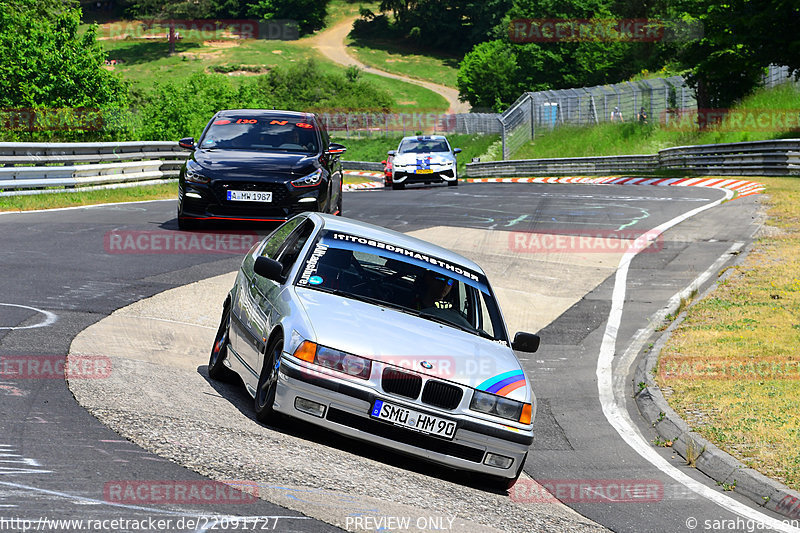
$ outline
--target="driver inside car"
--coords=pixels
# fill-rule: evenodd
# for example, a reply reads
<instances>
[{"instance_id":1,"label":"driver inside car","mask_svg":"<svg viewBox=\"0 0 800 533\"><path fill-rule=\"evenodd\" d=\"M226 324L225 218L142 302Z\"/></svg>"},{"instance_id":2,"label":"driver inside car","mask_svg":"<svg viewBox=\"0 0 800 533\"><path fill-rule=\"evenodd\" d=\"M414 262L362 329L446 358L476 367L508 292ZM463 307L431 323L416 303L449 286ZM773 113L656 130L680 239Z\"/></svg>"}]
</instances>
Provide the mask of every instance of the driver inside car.
<instances>
[{"instance_id":1,"label":"driver inside car","mask_svg":"<svg viewBox=\"0 0 800 533\"><path fill-rule=\"evenodd\" d=\"M475 329L458 310L453 306L452 297L448 297L453 287L455 280L444 275L428 270L427 269L421 278L420 290L417 296L416 305L417 310L441 318L457 325L472 329Z\"/></svg>"}]
</instances>

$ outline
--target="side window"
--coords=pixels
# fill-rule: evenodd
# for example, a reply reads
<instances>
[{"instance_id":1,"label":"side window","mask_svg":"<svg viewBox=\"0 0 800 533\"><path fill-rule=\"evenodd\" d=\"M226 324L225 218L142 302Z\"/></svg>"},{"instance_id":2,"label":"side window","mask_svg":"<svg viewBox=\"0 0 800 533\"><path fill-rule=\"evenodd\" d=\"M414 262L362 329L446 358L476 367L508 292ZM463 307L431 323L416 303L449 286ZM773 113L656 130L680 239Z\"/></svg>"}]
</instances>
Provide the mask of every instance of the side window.
<instances>
[{"instance_id":1,"label":"side window","mask_svg":"<svg viewBox=\"0 0 800 533\"><path fill-rule=\"evenodd\" d=\"M277 259L283 266L282 275L285 276L287 275L298 258L301 251L314 229L314 225L311 221L305 220L305 222L294 231L286 241L285 245L278 253Z\"/></svg>"},{"instance_id":2,"label":"side window","mask_svg":"<svg viewBox=\"0 0 800 533\"><path fill-rule=\"evenodd\" d=\"M269 257L273 259L277 259L280 252L289 235L307 218L304 217L297 217L288 221L275 230L266 240L260 252L261 256Z\"/></svg>"}]
</instances>

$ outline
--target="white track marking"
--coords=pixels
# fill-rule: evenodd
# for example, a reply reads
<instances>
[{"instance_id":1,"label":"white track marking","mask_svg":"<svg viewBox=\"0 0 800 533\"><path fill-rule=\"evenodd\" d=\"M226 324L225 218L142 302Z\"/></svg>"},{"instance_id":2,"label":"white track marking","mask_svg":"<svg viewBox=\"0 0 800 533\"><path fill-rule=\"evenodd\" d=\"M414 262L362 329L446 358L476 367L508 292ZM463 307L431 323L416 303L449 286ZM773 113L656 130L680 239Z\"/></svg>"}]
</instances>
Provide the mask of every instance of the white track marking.
<instances>
[{"instance_id":1,"label":"white track marking","mask_svg":"<svg viewBox=\"0 0 800 533\"><path fill-rule=\"evenodd\" d=\"M48 326L56 322L59 317L54 313L33 307L18 304L0 303L0 306L4 306L21 308L31 310L44 315L46 317L42 321L36 324L28 326L18 326L14 327L4 326L0 326L0 330L17 330L39 328Z\"/></svg>"},{"instance_id":2,"label":"white track marking","mask_svg":"<svg viewBox=\"0 0 800 533\"><path fill-rule=\"evenodd\" d=\"M629 416L624 406L624 378L620 379L623 394L618 397L615 385L613 366L617 337L622 315L626 292L627 274L631 262L643 247L639 247L634 251L626 252L621 259L615 277L611 306L597 365L598 391L602 409L606 419L631 448L662 472L694 492L733 513L779 531L800 533L800 529L771 517L716 491L693 479L673 466L653 449L649 442L639 433ZM668 229L705 210L715 207L733 196L733 191L727 190L725 198L710 203L690 211L672 219L647 232L648 239L652 241ZM701 276L711 276L709 269Z\"/></svg>"}]
</instances>

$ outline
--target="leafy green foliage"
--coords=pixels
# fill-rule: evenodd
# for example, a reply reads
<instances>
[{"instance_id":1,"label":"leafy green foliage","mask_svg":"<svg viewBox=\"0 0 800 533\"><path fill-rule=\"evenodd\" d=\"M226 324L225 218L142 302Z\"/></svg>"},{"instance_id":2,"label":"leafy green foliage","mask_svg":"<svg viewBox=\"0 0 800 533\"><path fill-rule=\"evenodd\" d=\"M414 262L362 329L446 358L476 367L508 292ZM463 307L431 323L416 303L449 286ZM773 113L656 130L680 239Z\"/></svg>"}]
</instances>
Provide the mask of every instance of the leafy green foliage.
<instances>
[{"instance_id":1,"label":"leafy green foliage","mask_svg":"<svg viewBox=\"0 0 800 533\"><path fill-rule=\"evenodd\" d=\"M151 93L145 95L139 118L139 125L136 130L136 137L143 140L177 139L188 136L198 136L212 115L220 109L243 108L271 108L313 111L329 111L335 109L344 109L366 111L387 111L393 102L388 94L375 88L369 82L348 79L346 75L339 73L323 73L312 60L286 68L277 68L264 75L251 78L235 87L227 77L200 73L194 74L185 82L171 82L156 85Z\"/></svg>"},{"instance_id":2,"label":"leafy green foliage","mask_svg":"<svg viewBox=\"0 0 800 533\"><path fill-rule=\"evenodd\" d=\"M41 116L47 115L68 122L53 128L57 130L75 129L70 122L70 113L63 113L68 108L87 108L96 113L122 109L127 103L127 87L121 79L103 68L105 54L96 41L95 31L93 27L79 37L80 9L59 9L49 3L40 4L40 9L25 9L26 2L13 3L0 3L0 109L34 109ZM50 135L45 132L40 134L25 132L23 127L17 136L6 132L3 136L21 140L35 140Z\"/></svg>"},{"instance_id":3,"label":"leafy green foliage","mask_svg":"<svg viewBox=\"0 0 800 533\"><path fill-rule=\"evenodd\" d=\"M377 15L366 9L362 10L362 17L354 26L353 37L395 36L412 44L425 48L462 54L475 45L487 39L491 32L511 6L511 0L489 0L464 2L463 0L417 0L412 2L405 0L382 0L379 8L383 13L392 12L392 21L384 14Z\"/></svg>"},{"instance_id":4,"label":"leafy green foliage","mask_svg":"<svg viewBox=\"0 0 800 533\"><path fill-rule=\"evenodd\" d=\"M329 0L260 0L249 7L248 14L263 20L295 20L302 34L307 34L324 27Z\"/></svg>"}]
</instances>

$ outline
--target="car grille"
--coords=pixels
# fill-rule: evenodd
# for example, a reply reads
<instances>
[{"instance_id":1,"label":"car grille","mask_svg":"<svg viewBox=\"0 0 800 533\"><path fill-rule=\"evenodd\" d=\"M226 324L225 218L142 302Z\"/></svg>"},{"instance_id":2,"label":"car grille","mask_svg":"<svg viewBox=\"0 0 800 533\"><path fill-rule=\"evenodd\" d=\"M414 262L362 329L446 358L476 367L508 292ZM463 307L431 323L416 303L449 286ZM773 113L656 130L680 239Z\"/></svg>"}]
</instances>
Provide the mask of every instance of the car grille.
<instances>
[{"instance_id":1,"label":"car grille","mask_svg":"<svg viewBox=\"0 0 800 533\"><path fill-rule=\"evenodd\" d=\"M437 407L450 410L454 409L460 404L463 394L463 390L459 387L439 381L431 380L427 382L423 391L421 401L424 403Z\"/></svg>"},{"instance_id":2,"label":"car grille","mask_svg":"<svg viewBox=\"0 0 800 533\"><path fill-rule=\"evenodd\" d=\"M272 192L272 203L263 205L283 205L289 201L289 194L287 187L284 183L264 182L226 182L222 183L218 182L213 184L213 188L214 192L221 201L228 205L248 205L248 202L227 202L227 190L257 191L264 192Z\"/></svg>"},{"instance_id":3,"label":"car grille","mask_svg":"<svg viewBox=\"0 0 800 533\"><path fill-rule=\"evenodd\" d=\"M394 394L412 399L416 399L420 393L422 385L422 378L418 375L404 372L391 368L385 368L382 375L382 387L385 392Z\"/></svg>"},{"instance_id":4,"label":"car grille","mask_svg":"<svg viewBox=\"0 0 800 533\"><path fill-rule=\"evenodd\" d=\"M331 422L350 427L371 434L415 447L477 463L483 462L484 450L463 445L398 427L387 423L364 418L330 406L326 417Z\"/></svg>"}]
</instances>

